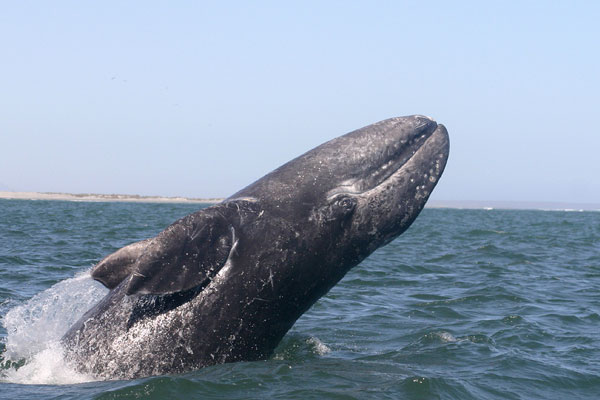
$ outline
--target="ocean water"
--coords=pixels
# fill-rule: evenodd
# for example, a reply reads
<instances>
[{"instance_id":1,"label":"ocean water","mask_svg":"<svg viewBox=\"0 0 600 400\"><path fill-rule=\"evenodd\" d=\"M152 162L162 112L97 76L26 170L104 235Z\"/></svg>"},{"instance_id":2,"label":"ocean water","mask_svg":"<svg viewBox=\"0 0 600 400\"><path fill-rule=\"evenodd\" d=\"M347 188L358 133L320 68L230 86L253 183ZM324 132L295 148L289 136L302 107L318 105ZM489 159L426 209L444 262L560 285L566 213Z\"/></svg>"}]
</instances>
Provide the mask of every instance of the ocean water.
<instances>
[{"instance_id":1,"label":"ocean water","mask_svg":"<svg viewBox=\"0 0 600 400\"><path fill-rule=\"evenodd\" d=\"M152 377L128 381L99 381L72 371L62 361L58 340L76 319L107 292L89 278L89 269L102 257L128 243L153 236L176 219L198 209L199 205L0 200L0 398L8 399L408 399L600 399L600 212L425 209L410 229L391 244L379 250L352 271L298 321L269 360L221 365L179 375Z\"/></svg>"}]
</instances>

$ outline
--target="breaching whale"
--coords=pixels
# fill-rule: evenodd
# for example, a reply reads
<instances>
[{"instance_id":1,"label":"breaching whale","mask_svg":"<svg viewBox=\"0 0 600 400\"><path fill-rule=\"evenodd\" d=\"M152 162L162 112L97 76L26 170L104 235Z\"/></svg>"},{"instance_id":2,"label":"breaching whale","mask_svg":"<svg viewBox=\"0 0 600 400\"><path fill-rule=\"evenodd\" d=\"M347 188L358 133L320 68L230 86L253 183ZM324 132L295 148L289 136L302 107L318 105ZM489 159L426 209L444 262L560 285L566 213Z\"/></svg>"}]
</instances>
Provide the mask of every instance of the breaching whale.
<instances>
[{"instance_id":1,"label":"breaching whale","mask_svg":"<svg viewBox=\"0 0 600 400\"><path fill-rule=\"evenodd\" d=\"M407 229L421 211L444 169L449 151L449 140L446 128L425 116L408 116L389 119L370 125L329 141L287 163L218 204L189 215L177 221L153 238L129 245L104 258L92 270L91 275L111 290L106 297L86 313L62 338L67 360L79 370L106 379L123 379L182 372L220 363L266 359L299 317L334 286L346 273L379 247L388 243Z\"/></svg>"}]
</instances>

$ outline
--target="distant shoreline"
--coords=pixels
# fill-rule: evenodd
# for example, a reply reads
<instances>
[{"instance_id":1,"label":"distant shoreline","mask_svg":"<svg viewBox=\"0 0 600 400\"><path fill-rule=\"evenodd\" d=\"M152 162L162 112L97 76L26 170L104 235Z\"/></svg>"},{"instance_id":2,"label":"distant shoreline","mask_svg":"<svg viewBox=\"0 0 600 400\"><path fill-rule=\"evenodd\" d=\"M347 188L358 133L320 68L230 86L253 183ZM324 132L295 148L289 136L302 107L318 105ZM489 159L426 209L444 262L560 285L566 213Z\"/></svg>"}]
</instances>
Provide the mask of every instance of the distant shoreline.
<instances>
[{"instance_id":1,"label":"distant shoreline","mask_svg":"<svg viewBox=\"0 0 600 400\"><path fill-rule=\"evenodd\" d=\"M474 201L450 200L446 201L442 200L433 200L426 203L426 208L441 208L464 209L472 209L493 210L497 209L504 210L537 210L560 211L600 211L600 203L583 203L531 201L486 201L482 200Z\"/></svg>"},{"instance_id":2,"label":"distant shoreline","mask_svg":"<svg viewBox=\"0 0 600 400\"><path fill-rule=\"evenodd\" d=\"M82 194L58 193L52 192L20 192L0 191L0 199L23 200L51 200L68 201L91 202L127 202L150 203L198 203L213 204L221 202L224 198L198 198L176 197L150 196L119 194L92 194L88 193Z\"/></svg>"},{"instance_id":3,"label":"distant shoreline","mask_svg":"<svg viewBox=\"0 0 600 400\"><path fill-rule=\"evenodd\" d=\"M197 198L131 195L125 194L94 194L88 193L78 194L47 192L22 192L0 191L0 199L23 200L50 200L84 202L125 202L148 203L193 203L214 204L222 202L225 198ZM509 201L486 201L432 200L427 203L426 208L478 209L490 210L495 209L549 210L576 211L600 211L600 203L539 202Z\"/></svg>"}]
</instances>

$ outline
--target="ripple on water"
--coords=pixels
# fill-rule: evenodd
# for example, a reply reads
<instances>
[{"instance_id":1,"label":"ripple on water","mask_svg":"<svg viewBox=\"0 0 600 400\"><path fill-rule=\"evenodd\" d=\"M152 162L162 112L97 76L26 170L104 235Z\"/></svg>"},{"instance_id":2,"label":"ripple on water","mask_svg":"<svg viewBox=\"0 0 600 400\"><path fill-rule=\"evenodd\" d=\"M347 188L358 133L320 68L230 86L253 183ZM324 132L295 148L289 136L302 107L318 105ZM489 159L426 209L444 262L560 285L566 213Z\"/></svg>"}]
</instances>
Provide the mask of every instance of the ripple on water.
<instances>
[{"instance_id":1,"label":"ripple on water","mask_svg":"<svg viewBox=\"0 0 600 400\"><path fill-rule=\"evenodd\" d=\"M0 397L77 399L82 398L216 398L241 399L256 398L373 399L420 398L462 399L595 399L600 389L600 299L597 294L600 283L600 213L561 213L518 211L438 210L426 209L406 234L374 254L354 270L297 322L270 360L221 365L181 375L147 378L138 380L37 386L0 382ZM11 316L0 328L0 374L19 373L21 382L49 382L58 378L77 382L50 359L60 357L52 351L52 343L70 323L71 304L78 304L87 298L72 285L57 293L55 283L69 278L125 244L150 237L181 216L196 210L198 206L93 204L11 202L7 220L0 218L0 243L6 244L0 257L0 316ZM21 323L9 322L19 314ZM46 322L33 315L46 315ZM54 317L61 321L55 328Z\"/></svg>"}]
</instances>

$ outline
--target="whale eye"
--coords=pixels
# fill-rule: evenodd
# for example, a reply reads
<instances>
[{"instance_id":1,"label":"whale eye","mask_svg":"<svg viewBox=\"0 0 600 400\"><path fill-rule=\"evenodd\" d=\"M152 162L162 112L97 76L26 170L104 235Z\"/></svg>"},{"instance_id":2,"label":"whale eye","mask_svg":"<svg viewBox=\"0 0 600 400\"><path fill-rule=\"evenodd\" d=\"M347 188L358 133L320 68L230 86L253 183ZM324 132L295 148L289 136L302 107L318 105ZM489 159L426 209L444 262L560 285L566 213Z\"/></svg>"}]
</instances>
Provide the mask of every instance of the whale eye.
<instances>
[{"instance_id":1,"label":"whale eye","mask_svg":"<svg viewBox=\"0 0 600 400\"><path fill-rule=\"evenodd\" d=\"M340 209L346 212L351 212L349 211L355 210L354 209L356 205L356 200L353 198L345 196L341 197L341 198L337 199L336 204Z\"/></svg>"},{"instance_id":2,"label":"whale eye","mask_svg":"<svg viewBox=\"0 0 600 400\"><path fill-rule=\"evenodd\" d=\"M314 210L314 214L312 218L321 223L339 221L341 220L346 221L353 213L358 203L356 199L345 194L339 194L329 199L327 204L324 206Z\"/></svg>"}]
</instances>

